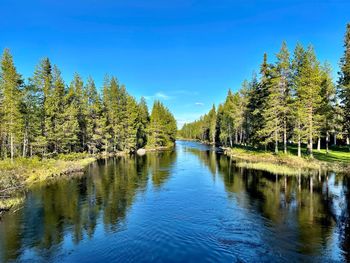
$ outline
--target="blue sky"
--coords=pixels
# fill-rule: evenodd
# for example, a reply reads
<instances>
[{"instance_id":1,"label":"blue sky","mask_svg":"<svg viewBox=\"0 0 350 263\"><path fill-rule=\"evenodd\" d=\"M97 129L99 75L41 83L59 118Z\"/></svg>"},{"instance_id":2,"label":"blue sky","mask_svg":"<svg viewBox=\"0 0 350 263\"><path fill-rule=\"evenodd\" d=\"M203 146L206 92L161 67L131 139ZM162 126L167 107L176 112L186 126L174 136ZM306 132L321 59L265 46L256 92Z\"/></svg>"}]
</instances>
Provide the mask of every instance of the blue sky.
<instances>
[{"instance_id":1,"label":"blue sky","mask_svg":"<svg viewBox=\"0 0 350 263\"><path fill-rule=\"evenodd\" d=\"M229 88L238 90L243 80L251 77L253 70L257 71L264 52L268 53L270 62L274 60L274 54L278 52L282 41L285 40L291 51L298 41L305 45L312 43L320 60L328 60L334 68L334 77L338 68L338 62L343 50L343 39L346 23L350 21L350 3L346 1L234 1L180 0L168 1L164 0L124 1L82 0L28 1L0 0L0 49L7 47L11 49L18 69L24 77L30 77L38 61L46 56L61 69L66 83L70 82L75 71L85 77L92 75L98 86L102 85L103 76L107 73L117 76L121 83L124 83L131 94L137 97L146 96L150 105L155 98L162 100L174 114L180 126L187 121L192 121L208 111L212 105L223 101Z\"/></svg>"}]
</instances>

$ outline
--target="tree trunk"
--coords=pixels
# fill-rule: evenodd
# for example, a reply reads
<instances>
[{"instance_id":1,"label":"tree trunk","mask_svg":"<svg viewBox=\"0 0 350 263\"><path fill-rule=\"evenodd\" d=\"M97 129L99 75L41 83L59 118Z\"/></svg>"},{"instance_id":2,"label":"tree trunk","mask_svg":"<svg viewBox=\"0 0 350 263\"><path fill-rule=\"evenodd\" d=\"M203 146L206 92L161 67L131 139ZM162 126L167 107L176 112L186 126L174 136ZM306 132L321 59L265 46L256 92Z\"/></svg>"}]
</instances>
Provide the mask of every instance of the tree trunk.
<instances>
[{"instance_id":1,"label":"tree trunk","mask_svg":"<svg viewBox=\"0 0 350 263\"><path fill-rule=\"evenodd\" d=\"M27 149L27 145L26 132L25 135L23 139L23 155L22 155L24 159L26 156Z\"/></svg>"},{"instance_id":2,"label":"tree trunk","mask_svg":"<svg viewBox=\"0 0 350 263\"><path fill-rule=\"evenodd\" d=\"M313 111L311 107L311 113L309 113L309 126L310 124L309 131L309 154L312 159L313 157L313 126L312 113Z\"/></svg>"},{"instance_id":3,"label":"tree trunk","mask_svg":"<svg viewBox=\"0 0 350 263\"><path fill-rule=\"evenodd\" d=\"M13 162L14 158L14 140L12 132L10 135L10 141L11 155L11 162Z\"/></svg>"},{"instance_id":4,"label":"tree trunk","mask_svg":"<svg viewBox=\"0 0 350 263\"><path fill-rule=\"evenodd\" d=\"M241 128L240 131L240 142L238 143L242 144L243 140L243 128Z\"/></svg>"},{"instance_id":5,"label":"tree trunk","mask_svg":"<svg viewBox=\"0 0 350 263\"><path fill-rule=\"evenodd\" d=\"M283 136L284 146L284 152L286 155L287 151L287 130L286 123L284 123L284 132Z\"/></svg>"},{"instance_id":6,"label":"tree trunk","mask_svg":"<svg viewBox=\"0 0 350 263\"><path fill-rule=\"evenodd\" d=\"M334 146L338 145L337 144L337 135L338 134L334 133Z\"/></svg>"},{"instance_id":7,"label":"tree trunk","mask_svg":"<svg viewBox=\"0 0 350 263\"><path fill-rule=\"evenodd\" d=\"M278 151L278 134L276 130L275 132L275 152L277 155Z\"/></svg>"},{"instance_id":8,"label":"tree trunk","mask_svg":"<svg viewBox=\"0 0 350 263\"><path fill-rule=\"evenodd\" d=\"M313 140L312 136L310 136L309 141L309 148L308 146L309 150L309 154L312 159L313 157Z\"/></svg>"},{"instance_id":9,"label":"tree trunk","mask_svg":"<svg viewBox=\"0 0 350 263\"><path fill-rule=\"evenodd\" d=\"M320 151L321 149L321 139L322 138L318 137L317 147L317 151Z\"/></svg>"},{"instance_id":10,"label":"tree trunk","mask_svg":"<svg viewBox=\"0 0 350 263\"><path fill-rule=\"evenodd\" d=\"M327 130L326 135L326 152L328 155L329 151L329 133Z\"/></svg>"},{"instance_id":11,"label":"tree trunk","mask_svg":"<svg viewBox=\"0 0 350 263\"><path fill-rule=\"evenodd\" d=\"M350 141L349 136L347 136L346 141L346 145L350 145Z\"/></svg>"},{"instance_id":12,"label":"tree trunk","mask_svg":"<svg viewBox=\"0 0 350 263\"><path fill-rule=\"evenodd\" d=\"M299 134L298 139L298 157L301 157L301 139Z\"/></svg>"}]
</instances>

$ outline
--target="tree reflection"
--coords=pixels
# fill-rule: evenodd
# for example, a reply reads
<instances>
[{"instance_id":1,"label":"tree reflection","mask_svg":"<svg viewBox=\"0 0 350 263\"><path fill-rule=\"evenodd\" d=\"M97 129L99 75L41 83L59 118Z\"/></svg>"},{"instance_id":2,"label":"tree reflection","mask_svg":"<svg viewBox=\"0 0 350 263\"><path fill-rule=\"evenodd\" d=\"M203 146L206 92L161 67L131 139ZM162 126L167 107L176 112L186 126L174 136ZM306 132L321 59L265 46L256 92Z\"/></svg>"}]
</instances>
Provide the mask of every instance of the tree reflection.
<instances>
[{"instance_id":1,"label":"tree reflection","mask_svg":"<svg viewBox=\"0 0 350 263\"><path fill-rule=\"evenodd\" d=\"M0 245L1 249L0 261L18 260L23 254L23 249L35 249L36 253L47 259L58 251L64 239L71 236L74 243L78 243L86 237L93 238L98 224L103 223L106 233L115 232L121 230L129 210L138 195L146 190L150 174L153 187L160 189L170 176L170 169L176 157L175 152L171 151L157 153L152 153L142 156L121 157L101 160L89 166L85 176L79 178L75 177L60 180L47 186L38 186L29 193L24 208L15 213L9 214L3 218L4 222L0 226Z\"/></svg>"},{"instance_id":2,"label":"tree reflection","mask_svg":"<svg viewBox=\"0 0 350 263\"><path fill-rule=\"evenodd\" d=\"M336 214L337 206L335 203L344 202L349 204L350 198L349 190L350 184L349 180L340 175L330 174L326 172L317 171L313 174L296 176L286 176L276 175L266 172L240 168L234 165L234 161L224 155L218 154L213 151L202 151L195 149L189 151L197 156L202 163L206 165L212 174L217 173L219 177L223 180L226 191L229 197L234 197L240 206L249 209L253 209L258 212L265 218L271 221L271 226L276 229L279 229L281 235L290 235L282 231L291 231L297 242L296 250L303 254L318 255L321 250L325 249L336 235L338 218ZM349 251L350 242L349 205L342 214L342 227L343 231L342 247L343 251ZM347 193L339 197L342 200L333 200L337 195L333 192L340 188ZM331 175L334 184L330 188L328 180Z\"/></svg>"}]
</instances>

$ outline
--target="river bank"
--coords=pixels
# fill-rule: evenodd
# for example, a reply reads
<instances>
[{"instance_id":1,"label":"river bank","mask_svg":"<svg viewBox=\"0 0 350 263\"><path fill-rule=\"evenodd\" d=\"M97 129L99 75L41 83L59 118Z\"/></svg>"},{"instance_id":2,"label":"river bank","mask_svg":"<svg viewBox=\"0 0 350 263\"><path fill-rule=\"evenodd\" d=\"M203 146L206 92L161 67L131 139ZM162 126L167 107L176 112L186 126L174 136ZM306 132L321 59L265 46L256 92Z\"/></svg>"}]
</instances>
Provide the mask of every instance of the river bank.
<instances>
[{"instance_id":1,"label":"river bank","mask_svg":"<svg viewBox=\"0 0 350 263\"><path fill-rule=\"evenodd\" d=\"M52 179L73 174L80 173L91 163L98 159L98 156L95 156L87 154L71 154L67 155L62 155L55 159L39 159L38 157L28 158L21 158L15 159L13 163L9 160L4 160L0 161L0 213L10 209L21 203L23 197L23 193L32 185L39 182L43 182Z\"/></svg>"},{"instance_id":2,"label":"river bank","mask_svg":"<svg viewBox=\"0 0 350 263\"><path fill-rule=\"evenodd\" d=\"M222 147L226 155L230 156L236 160L238 166L258 170L262 170L273 173L288 175L298 175L303 172L310 172L324 170L345 173L350 173L350 152L340 151L329 151L328 155L324 150L314 153L315 158L311 158L305 155L303 157L299 157L294 154L294 150L291 146L287 154L282 153L276 154L269 152L252 149L235 147L233 148L228 148Z\"/></svg>"},{"instance_id":3,"label":"river bank","mask_svg":"<svg viewBox=\"0 0 350 263\"><path fill-rule=\"evenodd\" d=\"M22 203L24 196L24 194L29 187L36 183L44 182L56 179L62 176L70 176L78 174L82 174L87 166L99 159L108 158L119 156L125 156L130 153L120 151L119 152L104 154L95 154L95 155L84 153L63 154L59 155L55 158L41 159L37 157L29 158L21 158L15 159L13 163L9 160L0 160L0 217L3 212L8 211ZM144 153L170 150L172 147L151 147L143 149Z\"/></svg>"}]
</instances>

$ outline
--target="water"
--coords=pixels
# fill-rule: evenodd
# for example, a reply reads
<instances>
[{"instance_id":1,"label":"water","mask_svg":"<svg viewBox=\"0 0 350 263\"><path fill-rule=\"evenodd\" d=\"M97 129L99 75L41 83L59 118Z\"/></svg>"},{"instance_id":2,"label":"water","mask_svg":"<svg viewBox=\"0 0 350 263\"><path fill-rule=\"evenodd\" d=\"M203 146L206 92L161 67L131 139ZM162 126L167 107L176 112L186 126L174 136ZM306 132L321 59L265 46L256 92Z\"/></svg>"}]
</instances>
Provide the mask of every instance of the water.
<instances>
[{"instance_id":1,"label":"water","mask_svg":"<svg viewBox=\"0 0 350 263\"><path fill-rule=\"evenodd\" d=\"M350 179L344 176L322 172L300 178L280 176L236 167L234 162L214 149L197 143L179 141L174 151L148 154L142 157L118 158L96 162L89 167L84 176L63 179L45 186L37 186L28 193L22 208L15 212L6 214L0 222L0 262L6 262L156 262L230 262L341 261L350 261L350 221L349 217Z\"/></svg>"}]
</instances>

